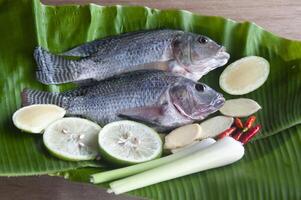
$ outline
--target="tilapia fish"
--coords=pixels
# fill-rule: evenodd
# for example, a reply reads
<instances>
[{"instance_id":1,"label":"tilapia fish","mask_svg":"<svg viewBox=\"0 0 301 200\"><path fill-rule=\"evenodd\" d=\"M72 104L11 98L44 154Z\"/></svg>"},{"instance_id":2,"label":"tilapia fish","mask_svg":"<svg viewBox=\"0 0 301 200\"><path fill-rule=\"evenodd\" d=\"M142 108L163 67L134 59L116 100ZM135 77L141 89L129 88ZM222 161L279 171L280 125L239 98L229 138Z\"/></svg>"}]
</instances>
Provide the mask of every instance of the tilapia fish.
<instances>
[{"instance_id":1,"label":"tilapia fish","mask_svg":"<svg viewBox=\"0 0 301 200\"><path fill-rule=\"evenodd\" d=\"M227 63L229 55L222 46L219 45L208 37L188 32L184 32L179 30L171 30L165 29L163 30L156 30L128 33L90 42L77 47L59 55L52 54L45 50L41 47L37 47L34 54L38 67L36 74L39 81L45 84L57 84L71 82L79 82L84 83L93 80L103 80L107 78L129 72L146 69L155 69L165 71L184 76L195 81L199 79L208 72ZM63 56L76 56L81 58L78 60L69 60Z\"/></svg>"},{"instance_id":2,"label":"tilapia fish","mask_svg":"<svg viewBox=\"0 0 301 200\"><path fill-rule=\"evenodd\" d=\"M41 104L56 104L66 109L69 116L81 116L95 121L101 125L104 125L110 122L127 118L143 122L153 127L159 131L169 130L179 126L203 119L208 115L215 112L223 105L225 100L222 95L204 84L195 82L182 76L176 76L167 72L157 71L138 71L140 72L129 73L122 75L117 78L113 78L102 81L95 85L82 87L69 91L61 93L53 93L29 89L25 89L22 93L22 105Z\"/></svg>"}]
</instances>

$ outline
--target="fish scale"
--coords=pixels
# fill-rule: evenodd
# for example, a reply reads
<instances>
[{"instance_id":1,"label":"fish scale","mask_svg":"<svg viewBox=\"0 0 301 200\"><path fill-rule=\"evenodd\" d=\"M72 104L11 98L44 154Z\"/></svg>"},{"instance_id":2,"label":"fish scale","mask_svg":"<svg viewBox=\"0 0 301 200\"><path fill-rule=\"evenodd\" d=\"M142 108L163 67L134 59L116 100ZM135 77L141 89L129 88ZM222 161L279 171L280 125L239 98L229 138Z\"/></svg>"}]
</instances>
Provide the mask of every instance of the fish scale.
<instances>
[{"instance_id":1,"label":"fish scale","mask_svg":"<svg viewBox=\"0 0 301 200\"><path fill-rule=\"evenodd\" d=\"M224 51L222 47L207 37L192 33L176 30L163 29L161 30L151 30L122 34L122 35L110 37L86 43L59 55L52 54L41 47L36 48L34 54L37 64L36 76L39 81L46 84L55 84L73 82L80 82L84 84L92 80L103 80L120 74L142 70L161 70L184 76L193 80L198 80L205 74L214 69L225 64L229 58L229 54ZM76 60L69 59L63 56L79 56L80 58Z\"/></svg>"},{"instance_id":2,"label":"fish scale","mask_svg":"<svg viewBox=\"0 0 301 200\"><path fill-rule=\"evenodd\" d=\"M52 103L64 107L68 115L73 116L81 116L93 120L103 126L108 123L126 118L129 118L141 121L151 125L158 130L163 131L202 119L211 113L219 109L224 101L221 95L204 84L198 83L181 76L176 76L171 73L153 70L155 71L141 71L124 74L120 76L98 82L94 85L80 87L70 91L59 93L54 93L39 91L28 89L22 92L22 105L41 104L45 104ZM201 84L203 89L199 91L195 90L196 86ZM189 117L190 115L195 118Z\"/></svg>"},{"instance_id":3,"label":"fish scale","mask_svg":"<svg viewBox=\"0 0 301 200\"><path fill-rule=\"evenodd\" d=\"M156 77L152 77L152 73L145 75L140 73L133 75L125 76L117 79L105 81L101 84L98 85L91 88L86 95L90 98L81 97L77 97L71 101L67 111L72 115L78 115L82 114L82 110L85 110L93 120L102 122L105 124L111 121L115 121L121 119L115 114L122 111L126 109L139 107L152 106L156 104L163 92L167 90L169 85L176 81L177 77L172 76L170 77L164 75L164 79ZM127 80L134 78L132 82ZM96 111L96 109L101 109L101 111ZM99 96L95 94L102 94Z\"/></svg>"},{"instance_id":4,"label":"fish scale","mask_svg":"<svg viewBox=\"0 0 301 200\"><path fill-rule=\"evenodd\" d=\"M171 54L170 49L167 49L171 42L170 35L169 38L163 39L151 41L156 38L142 38L147 41L150 40L149 45L146 41L144 45L145 46L141 46L142 41L137 41L130 43L123 44L123 43L117 45L116 50L113 51L114 54L110 55L108 52L104 52L98 53L88 58L82 60L81 64L82 68L82 74L87 74L91 75L91 71L93 74L97 70L101 76L111 76L117 73L125 72L134 70L137 66L145 63L149 63L156 62L162 60L163 55L166 55L165 59ZM172 57L168 58L172 60ZM94 60L92 62L88 60ZM103 66L100 69L99 66ZM123 67L121 68L121 64Z\"/></svg>"}]
</instances>

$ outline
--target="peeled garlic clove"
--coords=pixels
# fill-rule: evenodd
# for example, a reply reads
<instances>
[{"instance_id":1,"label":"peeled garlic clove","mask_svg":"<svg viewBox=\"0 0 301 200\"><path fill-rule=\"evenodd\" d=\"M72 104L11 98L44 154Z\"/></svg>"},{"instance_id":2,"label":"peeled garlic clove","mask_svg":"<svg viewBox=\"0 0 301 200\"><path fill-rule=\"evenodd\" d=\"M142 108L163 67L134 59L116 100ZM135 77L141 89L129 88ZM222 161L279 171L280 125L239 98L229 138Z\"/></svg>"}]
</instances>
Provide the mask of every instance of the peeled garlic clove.
<instances>
[{"instance_id":1,"label":"peeled garlic clove","mask_svg":"<svg viewBox=\"0 0 301 200\"><path fill-rule=\"evenodd\" d=\"M227 116L238 117L246 117L251 115L261 109L261 106L255 101L251 99L243 98L239 98L237 99L233 99L227 100L223 106L220 110L221 113Z\"/></svg>"},{"instance_id":2,"label":"peeled garlic clove","mask_svg":"<svg viewBox=\"0 0 301 200\"><path fill-rule=\"evenodd\" d=\"M165 138L165 142L164 147L166 149L173 149L183 147L187 145L200 138L201 134L202 134L202 130L199 124L190 124L178 128L169 133Z\"/></svg>"},{"instance_id":3,"label":"peeled garlic clove","mask_svg":"<svg viewBox=\"0 0 301 200\"><path fill-rule=\"evenodd\" d=\"M200 125L202 129L202 132L201 139L212 137L214 137L218 135L229 128L230 128L234 121L235 120L231 117L221 116L218 116L211 118L201 123Z\"/></svg>"}]
</instances>

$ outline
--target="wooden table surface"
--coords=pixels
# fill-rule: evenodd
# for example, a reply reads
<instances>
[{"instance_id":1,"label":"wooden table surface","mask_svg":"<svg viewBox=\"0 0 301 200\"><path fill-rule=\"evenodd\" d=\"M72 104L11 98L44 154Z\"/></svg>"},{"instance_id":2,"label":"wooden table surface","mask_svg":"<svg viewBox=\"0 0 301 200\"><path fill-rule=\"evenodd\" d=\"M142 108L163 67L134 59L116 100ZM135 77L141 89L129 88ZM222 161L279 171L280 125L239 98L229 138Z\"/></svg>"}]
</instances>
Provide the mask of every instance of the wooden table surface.
<instances>
[{"instance_id":1,"label":"wooden table surface","mask_svg":"<svg viewBox=\"0 0 301 200\"><path fill-rule=\"evenodd\" d=\"M133 5L142 5L154 8L165 9L172 8L183 9L206 15L218 15L241 21L252 21L270 31L287 38L301 40L301 0L264 0L260 1L240 0L205 0L201 1L193 0L161 0L157 1L137 0L107 0L103 1L99 0L41 0L47 4L55 4L78 3L84 4L89 2L98 3L102 5L122 4ZM101 189L92 185L70 182L58 177L41 176L41 177L0 178L0 200L69 200L98 199L105 200L109 199L113 200L138 199L125 195L116 196L107 194L104 189Z\"/></svg>"},{"instance_id":2,"label":"wooden table surface","mask_svg":"<svg viewBox=\"0 0 301 200\"><path fill-rule=\"evenodd\" d=\"M263 0L259 1L243 0L157 0L153 1L147 0L43 0L41 1L47 4L62 4L71 3L84 4L89 2L104 5L122 4L129 5L141 5L153 8L164 9L174 8L187 10L204 15L219 15L239 21L250 21L254 22L268 30L281 36L293 39L301 40L301 0Z\"/></svg>"}]
</instances>

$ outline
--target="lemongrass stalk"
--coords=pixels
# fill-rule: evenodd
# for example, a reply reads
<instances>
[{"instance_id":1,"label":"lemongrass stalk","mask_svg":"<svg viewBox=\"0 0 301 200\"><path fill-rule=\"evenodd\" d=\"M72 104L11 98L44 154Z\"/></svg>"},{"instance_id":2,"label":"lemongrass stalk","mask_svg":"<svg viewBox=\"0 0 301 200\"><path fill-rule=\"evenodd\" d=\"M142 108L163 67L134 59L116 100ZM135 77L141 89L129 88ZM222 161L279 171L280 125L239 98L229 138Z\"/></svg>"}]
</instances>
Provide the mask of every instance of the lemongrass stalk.
<instances>
[{"instance_id":1,"label":"lemongrass stalk","mask_svg":"<svg viewBox=\"0 0 301 200\"><path fill-rule=\"evenodd\" d=\"M215 143L215 140L211 138L207 138L195 144L188 148L182 150L174 154L154 160L139 164L138 164L131 166L113 170L105 172L103 172L91 175L90 181L95 184L109 181L114 180L128 176L139 173L152 168L171 162L191 154L195 152L205 148L214 143Z\"/></svg>"},{"instance_id":2,"label":"lemongrass stalk","mask_svg":"<svg viewBox=\"0 0 301 200\"><path fill-rule=\"evenodd\" d=\"M182 158L166 164L132 176L119 180L110 183L110 188L107 192L112 192L116 194L119 194L127 192L147 186L168 180L180 177L198 172L230 164L237 161L243 157L244 153L244 149L243 144L239 142L230 137L226 137L204 149Z\"/></svg>"}]
</instances>

